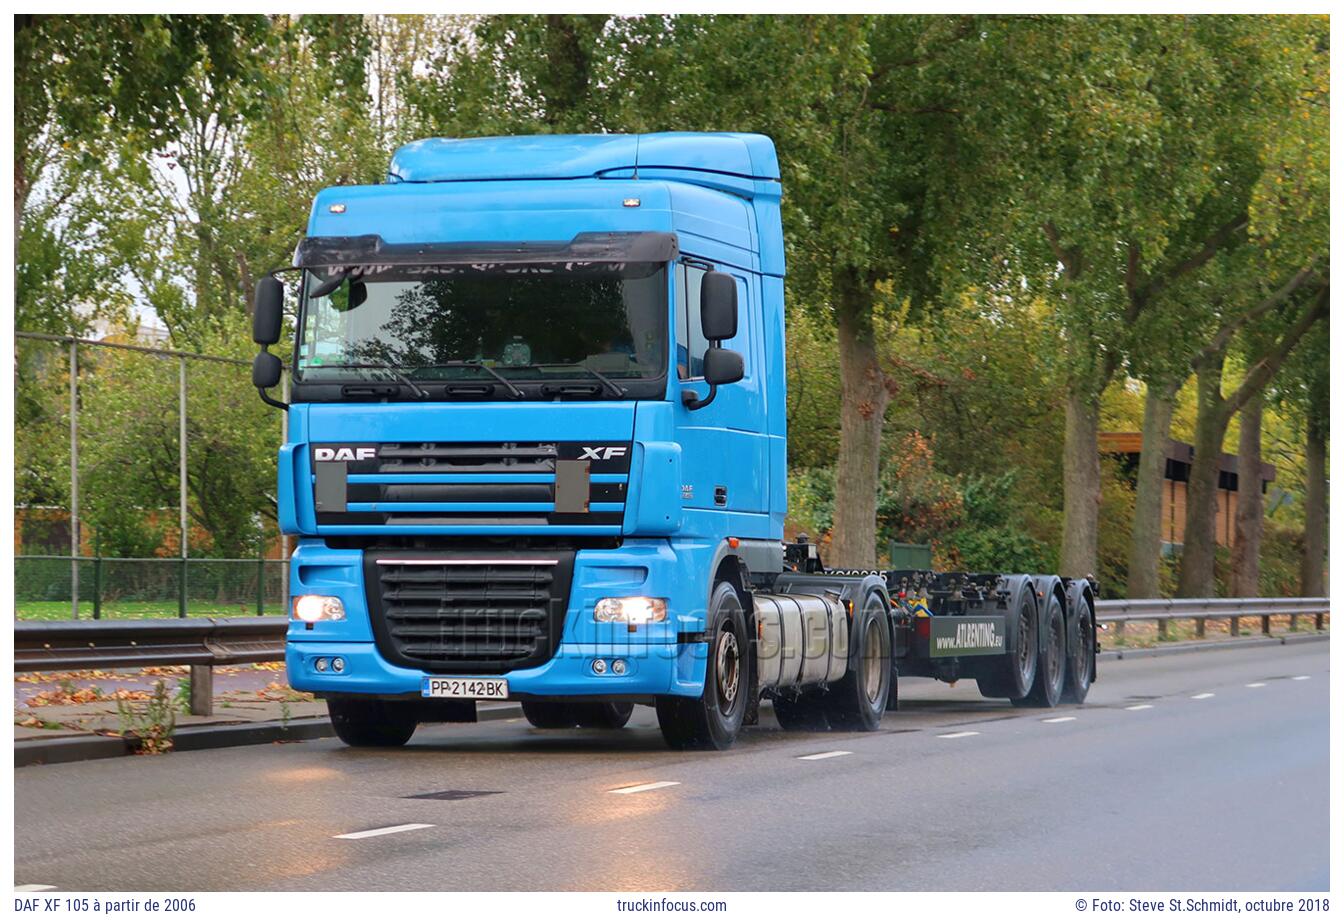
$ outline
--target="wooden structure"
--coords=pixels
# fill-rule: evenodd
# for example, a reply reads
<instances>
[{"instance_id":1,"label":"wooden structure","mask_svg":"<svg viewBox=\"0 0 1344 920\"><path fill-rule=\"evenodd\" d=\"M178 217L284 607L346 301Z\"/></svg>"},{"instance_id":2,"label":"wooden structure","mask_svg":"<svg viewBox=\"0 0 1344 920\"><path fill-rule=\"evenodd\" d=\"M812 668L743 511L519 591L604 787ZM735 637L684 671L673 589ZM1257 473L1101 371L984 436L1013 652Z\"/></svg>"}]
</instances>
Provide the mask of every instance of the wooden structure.
<instances>
[{"instance_id":1,"label":"wooden structure","mask_svg":"<svg viewBox=\"0 0 1344 920\"><path fill-rule=\"evenodd\" d=\"M1162 538L1164 551L1174 551L1183 545L1187 487L1194 450L1192 445L1167 438L1164 454L1166 460L1162 498ZM1236 455L1222 453L1220 457L1217 502L1216 537L1218 545L1231 547L1233 540L1238 493L1240 488ZM1104 432L1099 435L1099 447L1102 453L1119 457L1122 468L1133 480L1136 476L1143 436L1137 432ZM1256 485L1263 493L1276 476L1276 467L1262 462L1259 481Z\"/></svg>"}]
</instances>

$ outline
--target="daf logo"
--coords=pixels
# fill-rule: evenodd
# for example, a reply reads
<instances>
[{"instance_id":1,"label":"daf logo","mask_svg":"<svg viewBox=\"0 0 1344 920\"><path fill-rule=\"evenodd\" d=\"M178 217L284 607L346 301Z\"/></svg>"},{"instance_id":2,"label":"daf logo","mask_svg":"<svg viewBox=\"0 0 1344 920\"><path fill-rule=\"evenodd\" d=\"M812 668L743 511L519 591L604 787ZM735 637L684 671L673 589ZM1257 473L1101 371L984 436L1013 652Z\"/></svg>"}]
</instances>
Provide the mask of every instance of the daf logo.
<instances>
[{"instance_id":1,"label":"daf logo","mask_svg":"<svg viewBox=\"0 0 1344 920\"><path fill-rule=\"evenodd\" d=\"M627 451L627 447L616 447L608 446L606 447L581 447L581 452L580 460L608 460L626 455Z\"/></svg>"},{"instance_id":2,"label":"daf logo","mask_svg":"<svg viewBox=\"0 0 1344 920\"><path fill-rule=\"evenodd\" d=\"M315 460L321 462L350 462L366 460L376 458L377 447L360 447L354 448L342 446L343 447L318 447L314 449Z\"/></svg>"}]
</instances>

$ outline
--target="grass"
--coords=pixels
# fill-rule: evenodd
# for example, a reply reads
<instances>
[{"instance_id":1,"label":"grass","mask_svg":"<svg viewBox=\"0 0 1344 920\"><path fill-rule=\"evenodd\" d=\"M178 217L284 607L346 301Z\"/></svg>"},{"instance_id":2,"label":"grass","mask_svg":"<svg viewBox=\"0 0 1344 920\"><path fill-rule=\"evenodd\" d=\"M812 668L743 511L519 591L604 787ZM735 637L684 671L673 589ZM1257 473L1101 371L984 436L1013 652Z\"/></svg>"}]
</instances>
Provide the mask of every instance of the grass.
<instances>
[{"instance_id":1,"label":"grass","mask_svg":"<svg viewBox=\"0 0 1344 920\"><path fill-rule=\"evenodd\" d=\"M173 618L178 617L178 605L175 600L157 601L134 601L108 600L101 603L101 617L105 619L140 619ZM16 619L34 621L55 621L71 619L71 605L68 601L15 601ZM243 617L256 615L256 604L226 604L204 601L189 601L187 609L188 617L216 616L221 617ZM79 620L93 619L93 604L91 600L79 602ZM267 603L263 609L266 616L284 616L285 607L278 603Z\"/></svg>"}]
</instances>

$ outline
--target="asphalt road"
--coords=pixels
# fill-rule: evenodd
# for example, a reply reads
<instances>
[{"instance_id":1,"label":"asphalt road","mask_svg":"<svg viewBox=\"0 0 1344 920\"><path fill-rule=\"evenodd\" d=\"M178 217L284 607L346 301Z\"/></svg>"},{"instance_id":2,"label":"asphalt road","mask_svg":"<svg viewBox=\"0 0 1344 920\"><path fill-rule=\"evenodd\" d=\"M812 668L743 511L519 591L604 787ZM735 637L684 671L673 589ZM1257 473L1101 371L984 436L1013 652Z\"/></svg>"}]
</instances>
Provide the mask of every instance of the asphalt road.
<instances>
[{"instance_id":1,"label":"asphalt road","mask_svg":"<svg viewBox=\"0 0 1344 920\"><path fill-rule=\"evenodd\" d=\"M1106 662L1087 705L1041 712L980 699L972 681L950 688L917 678L902 682L902 708L875 734L781 732L768 715L727 753L676 753L665 750L650 708L638 707L631 727L619 732L534 730L521 721L422 727L405 750L353 751L332 740L24 768L15 772L15 883L71 890L941 890L1316 890L1328 888L1328 642L1316 643Z\"/></svg>"}]
</instances>

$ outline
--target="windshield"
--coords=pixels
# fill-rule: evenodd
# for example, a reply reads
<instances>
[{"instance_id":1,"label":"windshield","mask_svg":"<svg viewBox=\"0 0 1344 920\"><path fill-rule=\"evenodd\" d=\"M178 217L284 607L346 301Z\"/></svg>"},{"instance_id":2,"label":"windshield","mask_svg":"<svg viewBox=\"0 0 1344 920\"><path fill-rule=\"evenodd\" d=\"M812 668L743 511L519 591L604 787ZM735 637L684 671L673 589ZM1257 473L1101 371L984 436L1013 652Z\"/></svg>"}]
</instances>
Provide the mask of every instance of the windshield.
<instances>
[{"instance_id":1,"label":"windshield","mask_svg":"<svg viewBox=\"0 0 1344 920\"><path fill-rule=\"evenodd\" d=\"M549 265L363 266L351 270L323 269L306 271L296 361L296 381L310 384L376 380L467 381L480 385L558 380L594 381L647 380L663 376L666 363L666 268L660 263L581 264L558 263Z\"/></svg>"}]
</instances>

